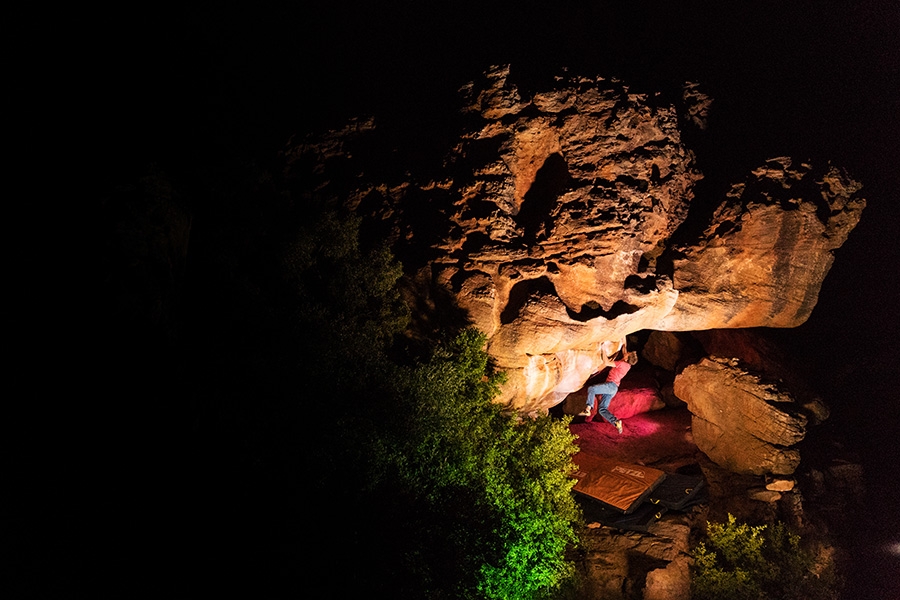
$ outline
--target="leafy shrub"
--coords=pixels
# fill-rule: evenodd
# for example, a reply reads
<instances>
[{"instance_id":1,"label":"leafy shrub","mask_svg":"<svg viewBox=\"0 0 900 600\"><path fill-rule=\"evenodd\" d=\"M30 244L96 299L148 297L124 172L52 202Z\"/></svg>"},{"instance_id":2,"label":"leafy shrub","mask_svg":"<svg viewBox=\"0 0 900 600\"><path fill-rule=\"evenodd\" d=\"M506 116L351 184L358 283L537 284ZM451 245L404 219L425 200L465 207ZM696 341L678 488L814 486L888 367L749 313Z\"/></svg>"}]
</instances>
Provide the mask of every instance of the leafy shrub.
<instances>
[{"instance_id":1,"label":"leafy shrub","mask_svg":"<svg viewBox=\"0 0 900 600\"><path fill-rule=\"evenodd\" d=\"M546 418L520 420L502 413L494 401L503 377L489 367L484 335L474 330L438 332L445 343L405 339L410 313L398 290L403 268L377 239L362 244L358 219L327 198L283 188L277 180L256 181L249 175L223 191L207 190L210 201L191 243L190 273L178 319L177 360L184 363L158 394L167 401L161 418L180 424L166 480L179 483L179 534L190 531L197 541L173 550L193 577L187 595L257 597L387 597L397 599L538 598L549 595L573 569L564 559L564 549L575 540L572 526L579 514L570 491L574 440L565 422ZM184 391L169 398L169 387Z\"/></svg>"},{"instance_id":2,"label":"leafy shrub","mask_svg":"<svg viewBox=\"0 0 900 600\"><path fill-rule=\"evenodd\" d=\"M404 502L403 520L390 522L392 534L404 527L408 543L391 562L412 565L414 574L405 574L405 586L418 577L421 597L477 598L521 599L546 597L573 573L573 566L564 559L566 547L576 542L572 524L580 517L570 490L573 484L571 455L577 450L566 422L543 417L523 420L502 413L492 400L503 377L489 374L484 334L470 329L462 332L452 343L439 347L429 361L394 373L402 408L393 414L393 426L381 428L372 440L375 488L389 489Z\"/></svg>"},{"instance_id":3,"label":"leafy shrub","mask_svg":"<svg viewBox=\"0 0 900 600\"><path fill-rule=\"evenodd\" d=\"M699 600L789 600L800 598L811 600L834 598L834 581L827 577L820 577L813 573L814 557L802 548L800 536L789 531L783 523L755 526L737 522L734 516L729 514L727 523L708 523L707 541L699 543L693 551L694 567L692 582L693 599Z\"/></svg>"},{"instance_id":4,"label":"leafy shrub","mask_svg":"<svg viewBox=\"0 0 900 600\"><path fill-rule=\"evenodd\" d=\"M317 517L328 524L321 535L304 537L314 554L354 557L351 567L339 577L343 590L399 598L501 598L510 600L549 597L575 570L565 559L565 549L576 542L573 524L581 517L571 492L575 443L566 421L548 418L522 419L503 413L494 401L504 377L490 368L484 334L473 329L442 332L447 340L409 354L395 343L408 318L395 287L401 271L389 252L382 249L365 250L358 245L358 219L324 210L307 220L288 247L282 262L290 324L302 342L298 373L288 379L296 382L301 399L336 398L341 408L329 423L290 432L302 440L302 474ZM332 567L325 559L316 566L318 577ZM278 423L302 423L290 413ZM285 440L288 449L297 443Z\"/></svg>"}]
</instances>

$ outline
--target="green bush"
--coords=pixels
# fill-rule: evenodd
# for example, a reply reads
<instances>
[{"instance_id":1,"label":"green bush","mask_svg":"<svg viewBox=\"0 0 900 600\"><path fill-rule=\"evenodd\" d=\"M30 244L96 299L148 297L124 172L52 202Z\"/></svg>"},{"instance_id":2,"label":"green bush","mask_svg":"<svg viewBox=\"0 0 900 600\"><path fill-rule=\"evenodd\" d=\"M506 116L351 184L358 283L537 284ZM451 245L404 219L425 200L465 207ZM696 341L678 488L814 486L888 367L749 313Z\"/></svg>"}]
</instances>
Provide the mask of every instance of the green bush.
<instances>
[{"instance_id":1,"label":"green bush","mask_svg":"<svg viewBox=\"0 0 900 600\"><path fill-rule=\"evenodd\" d=\"M699 543L693 551L694 564L692 582L693 599L698 600L790 600L800 598L811 600L824 600L834 597L834 581L828 577L818 577L812 570L815 558L802 548L800 536L789 531L783 523L754 526L737 522L734 516L729 514L727 523L708 523L707 540Z\"/></svg>"},{"instance_id":2,"label":"green bush","mask_svg":"<svg viewBox=\"0 0 900 600\"><path fill-rule=\"evenodd\" d=\"M340 579L344 589L397 598L501 598L505 600L548 598L574 573L574 566L564 558L566 549L577 542L573 527L581 515L571 493L575 442L567 421L549 418L523 419L503 413L494 401L504 377L491 369L484 334L473 329L442 332L447 341L404 350L401 332L409 316L396 291L401 269L387 250L376 248L367 251L358 245L358 219L325 209L307 220L287 247L282 262L287 311L301 351L296 381L299 400L337 399L339 408L332 421L290 433L302 437L303 475L306 490L316 503L315 514L329 524L319 537L305 536L312 552L356 558ZM332 566L324 562L315 573L320 576ZM289 417L278 423L307 423Z\"/></svg>"},{"instance_id":3,"label":"green bush","mask_svg":"<svg viewBox=\"0 0 900 600\"><path fill-rule=\"evenodd\" d=\"M392 533L405 527L408 542L391 561L413 567L404 584L418 577L420 597L523 599L549 597L575 570L564 558L566 548L576 542L573 526L580 516L570 491L573 484L571 457L577 449L566 422L549 418L521 419L503 414L493 400L502 377L489 374L484 335L472 329L463 331L452 343L440 346L428 362L394 372L401 408L394 416L392 425L381 428L371 440L374 474L372 484L378 489L389 489L404 502L403 521L390 523Z\"/></svg>"},{"instance_id":4,"label":"green bush","mask_svg":"<svg viewBox=\"0 0 900 600\"><path fill-rule=\"evenodd\" d=\"M537 598L550 596L573 570L563 551L575 542L574 525L580 515L571 493L574 441L565 421L544 418L519 420L502 412L494 402L503 376L490 369L484 335L474 330L428 332L444 341L406 337L411 312L398 292L403 268L377 238L363 244L359 219L328 198L284 188L277 178L256 182L251 173L221 190L209 190L207 207L191 241L190 275L180 315L178 359L184 362L172 386L186 391L170 400L164 418L182 423L177 455L179 494L192 500L181 510L200 543L183 545L185 559L199 574L196 595L210 595L209 581L238 596L276 598L330 595L403 599Z\"/></svg>"}]
</instances>

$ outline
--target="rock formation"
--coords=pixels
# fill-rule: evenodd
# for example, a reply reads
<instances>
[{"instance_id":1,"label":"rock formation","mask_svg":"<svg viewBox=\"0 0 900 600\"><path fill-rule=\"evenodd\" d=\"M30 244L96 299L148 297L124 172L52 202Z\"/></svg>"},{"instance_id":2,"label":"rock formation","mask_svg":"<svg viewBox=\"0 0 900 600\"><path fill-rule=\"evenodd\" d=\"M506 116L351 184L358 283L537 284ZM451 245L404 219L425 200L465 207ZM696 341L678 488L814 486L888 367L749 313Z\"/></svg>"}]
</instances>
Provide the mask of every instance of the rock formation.
<instances>
[{"instance_id":1,"label":"rock formation","mask_svg":"<svg viewBox=\"0 0 900 600\"><path fill-rule=\"evenodd\" d=\"M726 356L739 359L742 365L770 380L778 381L779 388L789 394L799 405L811 425L819 424L829 417L829 410L818 395L798 372L795 362L783 349L761 334L758 330L748 329L717 329L693 332L689 335L700 344L707 355ZM692 363L697 362L700 358L682 358Z\"/></svg>"},{"instance_id":2,"label":"rock formation","mask_svg":"<svg viewBox=\"0 0 900 600\"><path fill-rule=\"evenodd\" d=\"M800 462L799 451L793 447L805 437L807 420L792 397L772 382L766 382L741 367L736 359L708 358L684 369L675 380L675 394L686 402L693 416L692 423L693 438L699 449L717 463L736 473L791 475Z\"/></svg>"},{"instance_id":3,"label":"rock formation","mask_svg":"<svg viewBox=\"0 0 900 600\"><path fill-rule=\"evenodd\" d=\"M411 301L422 324L433 314L462 309L465 318L488 335L488 352L509 377L499 401L517 412L545 411L582 387L588 378L610 362L609 357L630 334L643 330L690 331L716 328L797 326L809 316L836 250L859 220L865 202L857 195L860 186L832 165L821 168L783 158L772 159L730 190L709 217L692 209L695 184L701 179L692 152L683 142L682 127L703 127L710 104L693 83L685 86L683 97L668 100L661 94L636 94L620 81L565 75L532 90L516 85L508 67L498 67L463 88L459 127L440 164L400 174L389 158L399 151L371 119L353 123L345 130L292 145L286 152L288 178L313 177L316 194L334 197L362 214L373 237L388 239L407 270ZM699 235L684 233L689 214Z\"/></svg>"},{"instance_id":4,"label":"rock formation","mask_svg":"<svg viewBox=\"0 0 900 600\"><path fill-rule=\"evenodd\" d=\"M815 172L809 164L794 166L789 158L780 157L753 171L746 182L734 185L716 211L709 226L699 239L678 247L674 267L674 286L679 292L677 304L655 329L682 331L744 327L795 327L806 321L816 303L821 284L833 261L833 251L842 245L860 217L865 202L855 196L861 186L847 179L831 165L823 172Z\"/></svg>"},{"instance_id":5,"label":"rock formation","mask_svg":"<svg viewBox=\"0 0 900 600\"><path fill-rule=\"evenodd\" d=\"M588 599L621 599L642 597L648 600L690 600L690 531L700 518L700 511L691 513L666 515L659 521L651 525L646 533L620 531L607 527L590 527L584 536L582 553L577 562L584 582L580 597Z\"/></svg>"}]
</instances>

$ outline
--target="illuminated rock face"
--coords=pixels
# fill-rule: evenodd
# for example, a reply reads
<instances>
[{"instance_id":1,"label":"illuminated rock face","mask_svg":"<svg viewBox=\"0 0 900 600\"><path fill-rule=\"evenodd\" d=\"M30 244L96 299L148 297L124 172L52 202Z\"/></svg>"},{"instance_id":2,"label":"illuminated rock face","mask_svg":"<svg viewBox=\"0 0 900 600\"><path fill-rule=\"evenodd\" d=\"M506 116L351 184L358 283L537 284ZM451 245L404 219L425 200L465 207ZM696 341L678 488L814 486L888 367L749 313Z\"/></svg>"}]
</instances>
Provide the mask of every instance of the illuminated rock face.
<instances>
[{"instance_id":1,"label":"illuminated rock face","mask_svg":"<svg viewBox=\"0 0 900 600\"><path fill-rule=\"evenodd\" d=\"M438 164L419 172L397 174L390 165L391 147L379 147L378 128L373 121L361 121L329 136L294 146L286 152L288 177L312 166L319 194L335 196L365 217L364 231L380 239L388 238L408 272L408 294L420 327L433 327L455 309L488 335L488 351L509 377L499 401L520 412L544 411L581 388L590 376L606 366L627 335L642 330L687 331L717 328L800 325L810 314L833 256L859 218L865 202L856 196L859 187L835 168L819 169L774 159L733 187L711 215L691 211L689 228L681 227L689 217L695 183L701 178L679 128L701 126L710 101L688 85L680 99L631 93L625 84L600 78L560 77L538 90L519 89L504 66L463 88L459 130Z\"/></svg>"},{"instance_id":2,"label":"illuminated rock face","mask_svg":"<svg viewBox=\"0 0 900 600\"><path fill-rule=\"evenodd\" d=\"M789 158L770 159L762 168L754 170L746 182L734 185L715 212L709 225L699 239L678 247L674 264L674 285L679 294L677 304L654 329L677 331L753 327L795 327L805 322L815 306L821 285L833 262L833 251L845 242L849 233L858 222L866 202L856 195L861 186L845 177L837 168L830 166L823 171L814 169L808 164L793 165Z\"/></svg>"},{"instance_id":3,"label":"illuminated rock face","mask_svg":"<svg viewBox=\"0 0 900 600\"><path fill-rule=\"evenodd\" d=\"M659 243L669 238L686 217L694 184L701 176L693 167L694 155L682 144L677 108L629 92L627 86L597 78L560 78L553 89L524 94L508 81L508 69L499 68L463 91L472 125L451 154L450 163L463 167L464 175L456 179L450 229L440 246L445 254L431 266L434 281L447 286L489 338L488 351L510 376L502 401L522 411L545 409L561 401L609 362L608 355L630 333L646 328L670 313L677 297L669 279L645 270L642 262L659 252Z\"/></svg>"},{"instance_id":4,"label":"illuminated rock face","mask_svg":"<svg viewBox=\"0 0 900 600\"><path fill-rule=\"evenodd\" d=\"M793 447L805 437L807 420L800 407L789 394L774 383L762 381L758 376L744 369L736 359L708 358L686 368L675 378L675 394L686 402L692 414L692 434L697 447L718 464L735 473L759 475L767 474L790 475L796 470L800 460L799 451Z\"/></svg>"}]
</instances>

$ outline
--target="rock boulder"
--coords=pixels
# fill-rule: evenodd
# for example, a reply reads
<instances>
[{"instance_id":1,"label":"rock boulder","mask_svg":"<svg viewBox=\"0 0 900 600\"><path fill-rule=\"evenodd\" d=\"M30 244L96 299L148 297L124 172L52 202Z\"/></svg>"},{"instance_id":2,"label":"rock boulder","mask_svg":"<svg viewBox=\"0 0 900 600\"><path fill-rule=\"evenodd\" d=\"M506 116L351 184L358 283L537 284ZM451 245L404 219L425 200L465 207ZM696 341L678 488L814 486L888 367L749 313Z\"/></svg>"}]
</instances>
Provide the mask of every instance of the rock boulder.
<instances>
[{"instance_id":1,"label":"rock boulder","mask_svg":"<svg viewBox=\"0 0 900 600\"><path fill-rule=\"evenodd\" d=\"M676 377L674 386L676 395L685 401L692 414L692 433L697 447L718 464L735 473L791 475L800 463L799 451L793 447L805 437L807 420L792 397L774 382L765 382L757 375L744 369L736 359L726 359L711 357L686 368Z\"/></svg>"},{"instance_id":2,"label":"rock boulder","mask_svg":"<svg viewBox=\"0 0 900 600\"><path fill-rule=\"evenodd\" d=\"M836 168L829 165L823 171L805 163L797 165L789 158L780 156L753 171L746 181L733 186L715 212L707 229L699 238L678 248L674 266L674 286L679 291L678 302L656 328L677 331L749 327L795 327L806 321L817 301L821 284L834 259L833 251L842 245L859 220L865 204L856 194L862 186L849 180Z\"/></svg>"}]
</instances>

